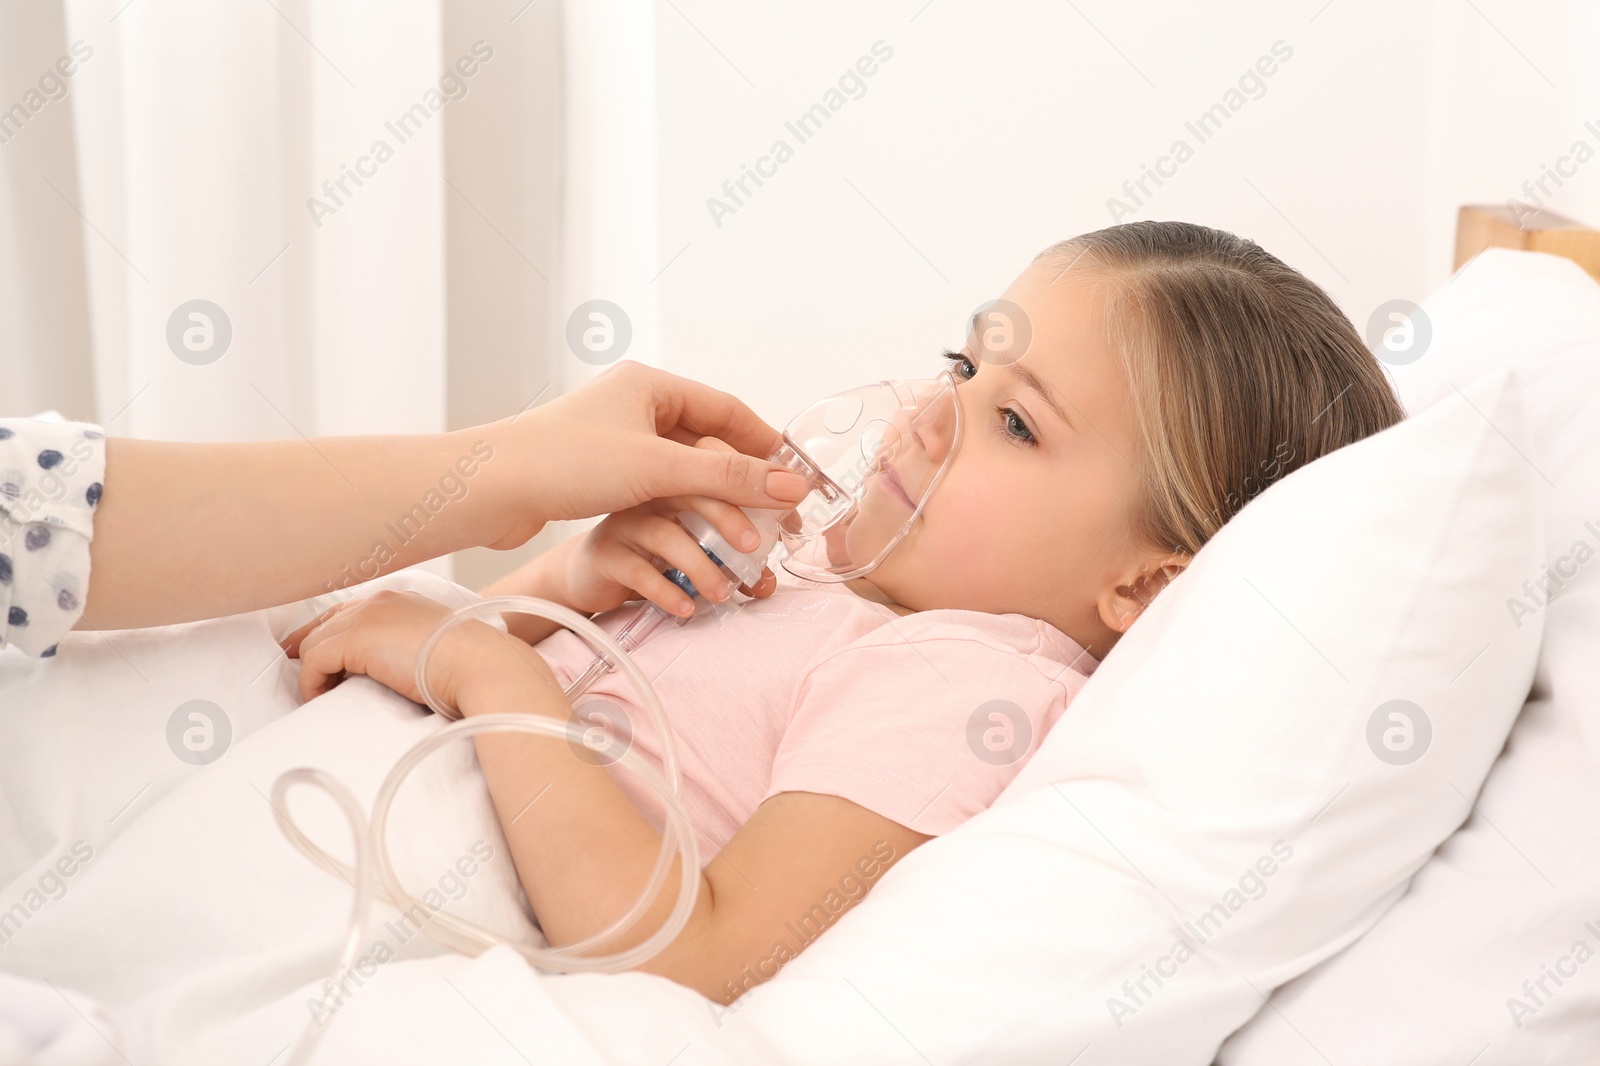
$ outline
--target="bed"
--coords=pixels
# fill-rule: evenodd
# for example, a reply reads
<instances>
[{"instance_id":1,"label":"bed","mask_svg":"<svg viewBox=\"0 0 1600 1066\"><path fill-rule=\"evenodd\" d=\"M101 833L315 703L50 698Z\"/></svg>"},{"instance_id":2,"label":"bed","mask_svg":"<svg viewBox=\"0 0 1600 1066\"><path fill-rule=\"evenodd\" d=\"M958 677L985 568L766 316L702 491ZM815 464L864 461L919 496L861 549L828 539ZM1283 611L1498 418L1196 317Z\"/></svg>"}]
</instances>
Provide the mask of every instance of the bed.
<instances>
[{"instance_id":1,"label":"bed","mask_svg":"<svg viewBox=\"0 0 1600 1066\"><path fill-rule=\"evenodd\" d=\"M0 1063L273 1063L309 1021L323 1028L316 1062L875 1063L1532 1063L1580 1061L1600 1045L1600 964L1575 945L1600 946L1600 664L1600 584L1600 315L1600 233L1553 216L1513 219L1501 208L1462 209L1456 275L1420 306L1393 309L1373 327L1409 416L1402 424L1300 469L1255 497L1145 613L993 809L914 852L776 978L725 1009L653 975L542 975L505 948L471 958L442 951L381 912L371 925L362 968L328 1012L317 1007L347 917L349 888L305 861L278 833L268 797L277 774L302 764L327 767L368 804L392 762L441 723L410 702L360 677L296 711L295 671L275 642L324 606L318 599L219 620L101 637L74 633L51 661L0 653ZM414 892L435 888L450 911L515 936L531 936L483 784L464 745L435 757L407 787L393 818L396 869ZM332 805L306 794L293 813L329 850L342 851L347 831ZM443 594L443 579L414 570L372 584ZM206 744L184 739L203 721Z\"/></svg>"}]
</instances>

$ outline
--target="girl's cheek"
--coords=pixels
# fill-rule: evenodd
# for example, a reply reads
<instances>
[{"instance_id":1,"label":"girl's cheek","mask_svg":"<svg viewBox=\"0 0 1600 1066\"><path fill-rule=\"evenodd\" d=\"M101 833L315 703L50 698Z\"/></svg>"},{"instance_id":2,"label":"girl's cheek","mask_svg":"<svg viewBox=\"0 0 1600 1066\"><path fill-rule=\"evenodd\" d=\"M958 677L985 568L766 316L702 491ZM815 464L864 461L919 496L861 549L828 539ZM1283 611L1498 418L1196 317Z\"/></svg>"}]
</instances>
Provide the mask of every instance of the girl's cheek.
<instances>
[{"instance_id":1,"label":"girl's cheek","mask_svg":"<svg viewBox=\"0 0 1600 1066\"><path fill-rule=\"evenodd\" d=\"M940 485L925 512L930 519L928 531L936 537L942 552L964 560L964 565L975 565L971 553L989 550L1006 537L1006 530L1015 506L1008 506L1007 495L991 485L968 482L952 482Z\"/></svg>"},{"instance_id":2,"label":"girl's cheek","mask_svg":"<svg viewBox=\"0 0 1600 1066\"><path fill-rule=\"evenodd\" d=\"M969 484L948 477L936 490L923 513L923 520L913 535L888 557L875 580L890 593L902 592L904 602L979 604L998 587L1008 587L1006 551L995 551L1010 521L1005 508L1006 494L981 483Z\"/></svg>"}]
</instances>

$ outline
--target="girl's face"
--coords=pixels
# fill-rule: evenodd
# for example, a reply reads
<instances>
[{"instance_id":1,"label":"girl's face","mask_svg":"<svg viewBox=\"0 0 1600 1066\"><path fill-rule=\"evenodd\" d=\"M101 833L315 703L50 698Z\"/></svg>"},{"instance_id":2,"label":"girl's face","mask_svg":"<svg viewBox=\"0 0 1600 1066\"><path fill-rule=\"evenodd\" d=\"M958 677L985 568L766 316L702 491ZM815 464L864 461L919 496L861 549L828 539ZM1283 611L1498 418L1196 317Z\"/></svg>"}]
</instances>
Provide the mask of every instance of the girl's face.
<instances>
[{"instance_id":1,"label":"girl's face","mask_svg":"<svg viewBox=\"0 0 1600 1066\"><path fill-rule=\"evenodd\" d=\"M1092 275L1036 262L1013 283L1002 298L1019 308L1027 324L1013 323L1018 338L1031 326L1031 340L1021 358L987 351L978 331L952 359L963 426L956 455L916 524L878 569L847 584L861 595L914 611L946 608L1022 614L1051 622L1099 660L1157 591L1188 562L1182 553L1150 551L1131 540L1130 515L1142 485L1137 467L1131 391L1103 327L1103 299ZM896 461L896 472L914 498L941 461L939 435L931 426ZM869 515L874 503L869 492L862 511Z\"/></svg>"}]
</instances>

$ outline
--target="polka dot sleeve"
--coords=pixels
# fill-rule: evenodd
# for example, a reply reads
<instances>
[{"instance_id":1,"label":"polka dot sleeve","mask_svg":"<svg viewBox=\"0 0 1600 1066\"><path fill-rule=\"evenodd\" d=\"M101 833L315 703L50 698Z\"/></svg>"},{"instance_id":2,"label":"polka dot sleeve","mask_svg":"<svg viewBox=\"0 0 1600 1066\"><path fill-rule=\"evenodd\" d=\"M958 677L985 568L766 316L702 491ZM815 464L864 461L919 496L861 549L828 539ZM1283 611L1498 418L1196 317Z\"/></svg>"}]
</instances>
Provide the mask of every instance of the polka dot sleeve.
<instances>
[{"instance_id":1,"label":"polka dot sleeve","mask_svg":"<svg viewBox=\"0 0 1600 1066\"><path fill-rule=\"evenodd\" d=\"M104 437L98 427L84 423L7 418L0 419L0 648L9 644L32 656L53 656L57 644L81 616L87 588L94 512L101 496L105 465Z\"/></svg>"}]
</instances>

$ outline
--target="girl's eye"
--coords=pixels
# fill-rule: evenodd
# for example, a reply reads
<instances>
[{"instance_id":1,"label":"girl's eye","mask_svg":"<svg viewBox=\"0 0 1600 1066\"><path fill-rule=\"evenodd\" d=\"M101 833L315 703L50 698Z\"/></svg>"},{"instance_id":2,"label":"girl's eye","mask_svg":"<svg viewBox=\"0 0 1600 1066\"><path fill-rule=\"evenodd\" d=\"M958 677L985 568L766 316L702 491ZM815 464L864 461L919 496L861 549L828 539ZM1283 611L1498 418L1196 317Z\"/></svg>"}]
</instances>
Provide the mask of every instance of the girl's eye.
<instances>
[{"instance_id":1,"label":"girl's eye","mask_svg":"<svg viewBox=\"0 0 1600 1066\"><path fill-rule=\"evenodd\" d=\"M1037 442L1030 430L1013 409L1002 407L995 410L1000 416L1000 431L1002 436L1012 442L1030 447L1037 447Z\"/></svg>"},{"instance_id":2,"label":"girl's eye","mask_svg":"<svg viewBox=\"0 0 1600 1066\"><path fill-rule=\"evenodd\" d=\"M977 368L964 353L946 350L942 356L952 362L957 376L960 380L969 380L977 374Z\"/></svg>"},{"instance_id":3,"label":"girl's eye","mask_svg":"<svg viewBox=\"0 0 1600 1066\"><path fill-rule=\"evenodd\" d=\"M1038 447L1038 442L1026 424L1014 410L1004 407L998 407L994 411L999 417L995 425L1000 436L1010 443L1030 447ZM960 380L970 380L977 374L977 368L964 353L946 350L942 355L954 364L955 373Z\"/></svg>"}]
</instances>

